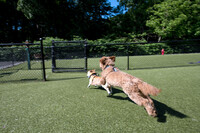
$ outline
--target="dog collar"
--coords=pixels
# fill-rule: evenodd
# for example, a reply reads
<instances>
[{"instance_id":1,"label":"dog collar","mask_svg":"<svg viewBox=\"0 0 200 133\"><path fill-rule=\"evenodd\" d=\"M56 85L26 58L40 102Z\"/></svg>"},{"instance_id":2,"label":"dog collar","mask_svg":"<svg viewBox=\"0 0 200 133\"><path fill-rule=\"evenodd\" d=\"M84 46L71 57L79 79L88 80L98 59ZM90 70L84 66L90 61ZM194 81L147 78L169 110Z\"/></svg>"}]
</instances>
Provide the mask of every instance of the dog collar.
<instances>
[{"instance_id":1,"label":"dog collar","mask_svg":"<svg viewBox=\"0 0 200 133\"><path fill-rule=\"evenodd\" d=\"M111 66L107 65L104 69L105 69Z\"/></svg>"},{"instance_id":2,"label":"dog collar","mask_svg":"<svg viewBox=\"0 0 200 133\"><path fill-rule=\"evenodd\" d=\"M88 77L90 80L91 76L97 76L97 73L94 73L89 76Z\"/></svg>"},{"instance_id":3,"label":"dog collar","mask_svg":"<svg viewBox=\"0 0 200 133\"><path fill-rule=\"evenodd\" d=\"M113 71L115 71L116 73L117 69L116 68L112 66L113 67ZM104 70L109 67L111 66L107 65L104 69Z\"/></svg>"}]
</instances>

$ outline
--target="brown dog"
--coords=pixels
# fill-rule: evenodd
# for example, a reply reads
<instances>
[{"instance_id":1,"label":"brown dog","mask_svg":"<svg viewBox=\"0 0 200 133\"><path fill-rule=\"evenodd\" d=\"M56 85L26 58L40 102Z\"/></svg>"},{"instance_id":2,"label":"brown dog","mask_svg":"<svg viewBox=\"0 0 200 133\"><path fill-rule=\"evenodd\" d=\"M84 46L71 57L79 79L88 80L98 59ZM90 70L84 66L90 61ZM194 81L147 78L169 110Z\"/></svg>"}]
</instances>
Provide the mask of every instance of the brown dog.
<instances>
[{"instance_id":1,"label":"brown dog","mask_svg":"<svg viewBox=\"0 0 200 133\"><path fill-rule=\"evenodd\" d=\"M101 78L103 77L97 76L97 72L96 74L95 70L89 70L87 73L87 75L89 79L88 89L90 86L91 85L98 86L102 86L107 92L109 97L111 94L112 96L112 91L111 86L107 85L104 79Z\"/></svg>"},{"instance_id":2,"label":"brown dog","mask_svg":"<svg viewBox=\"0 0 200 133\"><path fill-rule=\"evenodd\" d=\"M145 82L138 78L126 73L119 70L114 67L115 63L115 56L110 56L112 57L102 57L100 60L100 66L102 70L101 77L102 75L102 80L106 80L107 85L121 87L126 94L127 94L129 98L137 104L144 107L149 115L153 116L153 117L157 116L157 113L153 102L149 95L157 96L156 95L162 90L160 90Z\"/></svg>"}]
</instances>

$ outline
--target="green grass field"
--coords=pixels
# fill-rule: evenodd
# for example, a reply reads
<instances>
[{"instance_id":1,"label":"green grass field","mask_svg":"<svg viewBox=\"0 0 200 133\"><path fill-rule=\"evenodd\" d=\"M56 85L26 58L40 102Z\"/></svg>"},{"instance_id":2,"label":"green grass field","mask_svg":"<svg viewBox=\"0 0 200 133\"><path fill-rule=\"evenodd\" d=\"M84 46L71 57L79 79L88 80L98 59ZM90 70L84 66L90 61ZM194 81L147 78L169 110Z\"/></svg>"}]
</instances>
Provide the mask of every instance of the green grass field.
<instances>
[{"instance_id":1,"label":"green grass field","mask_svg":"<svg viewBox=\"0 0 200 133\"><path fill-rule=\"evenodd\" d=\"M199 99L200 93L199 89L200 83L200 70L198 65L193 67L184 67L157 69L135 70L125 71L138 77L155 86L162 89L161 95L153 98L160 117L156 118L149 117L143 108L132 103L122 91L118 88L114 88L114 95L111 97L107 97L107 93L103 89L95 87L87 88L88 80L85 73L49 73L48 77L49 81L45 82L34 82L12 83L8 83L0 84L0 95L1 99L0 106L0 132L4 133L9 132L92 132L120 132L153 132L151 133L159 132L200 132L199 126L200 122L200 117L199 110L200 104Z\"/></svg>"},{"instance_id":2,"label":"green grass field","mask_svg":"<svg viewBox=\"0 0 200 133\"><path fill-rule=\"evenodd\" d=\"M189 66L200 65L200 53L195 53L191 54L177 54L163 55L165 56L160 55L142 56L130 56L129 59L129 68L132 69L144 69L159 68L176 67ZM127 58L126 56L124 57L117 57L116 60L116 66L120 68L121 69L127 69ZM95 68L95 69L99 70L99 57L98 59L94 58L95 59L89 58L88 61L88 68L91 69Z\"/></svg>"},{"instance_id":3,"label":"green grass field","mask_svg":"<svg viewBox=\"0 0 200 133\"><path fill-rule=\"evenodd\" d=\"M122 133L132 133L137 132L142 133L146 132L155 133L167 132L172 133L183 133L181 132L195 133L200 132L200 115L199 111L200 103L199 99L200 93L200 66L197 64L191 64L180 67L161 68L153 69L140 69L125 71L139 78L163 90L158 96L151 98L153 98L160 117L155 118L148 116L144 108L137 105L130 101L128 97L124 94L120 88L113 88L114 93L112 97L107 97L107 92L100 88L92 86L87 89L88 81L85 73L73 72L75 73L51 73L50 69L46 70L48 82L37 81L33 82L9 82L0 84L0 133L15 132L15 133L22 132L39 132L43 133L52 132L66 132L71 133L82 132L86 133L91 132L98 133L103 132ZM188 59L184 55L183 58L184 62L196 62L200 60L195 53L193 57ZM117 61L116 65L121 67L119 62L123 63L127 61L121 59L121 57L115 61ZM98 59L90 59L97 62L89 67L98 67Z\"/></svg>"}]
</instances>

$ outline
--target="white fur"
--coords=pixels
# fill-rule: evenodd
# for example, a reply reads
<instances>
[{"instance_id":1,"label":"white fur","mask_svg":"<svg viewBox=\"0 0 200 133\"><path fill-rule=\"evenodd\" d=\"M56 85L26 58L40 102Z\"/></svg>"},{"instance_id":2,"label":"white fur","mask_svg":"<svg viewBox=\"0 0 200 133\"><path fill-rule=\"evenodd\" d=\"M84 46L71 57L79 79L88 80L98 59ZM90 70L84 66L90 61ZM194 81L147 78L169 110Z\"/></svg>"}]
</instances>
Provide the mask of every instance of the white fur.
<instances>
[{"instance_id":1,"label":"white fur","mask_svg":"<svg viewBox=\"0 0 200 133\"><path fill-rule=\"evenodd\" d=\"M87 76L89 79L89 83L87 87L89 88L92 84L95 77L96 76L92 76L93 72L92 74L90 71L88 71ZM107 83L104 85L100 85L98 86L102 86L107 92L109 96L112 95L112 89L110 86L110 90L108 84ZM97 86L96 84L95 86Z\"/></svg>"}]
</instances>

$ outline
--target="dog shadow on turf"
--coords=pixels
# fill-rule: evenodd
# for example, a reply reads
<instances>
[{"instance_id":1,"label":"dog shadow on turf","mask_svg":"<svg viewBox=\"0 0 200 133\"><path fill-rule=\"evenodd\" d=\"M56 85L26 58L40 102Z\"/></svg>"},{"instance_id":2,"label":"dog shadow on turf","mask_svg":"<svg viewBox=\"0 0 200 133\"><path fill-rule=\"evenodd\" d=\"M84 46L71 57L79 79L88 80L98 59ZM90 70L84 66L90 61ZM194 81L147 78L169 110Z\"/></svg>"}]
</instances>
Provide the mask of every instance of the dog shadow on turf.
<instances>
[{"instance_id":1,"label":"dog shadow on turf","mask_svg":"<svg viewBox=\"0 0 200 133\"><path fill-rule=\"evenodd\" d=\"M171 107L170 107L165 104L154 99L152 99L154 103L157 110L158 115L157 117L157 121L160 122L165 123L167 121L167 117L166 114L168 114L172 116L174 116L181 119L183 118L187 118L188 116L176 110ZM120 93L125 93L121 90L116 88L112 88L113 91L113 95L108 98L113 98L119 100L128 100L128 101L133 103L136 104L131 100L130 100L128 96L124 97L120 96L116 96L115 94ZM103 88L99 87L98 89L104 90Z\"/></svg>"},{"instance_id":2,"label":"dog shadow on turf","mask_svg":"<svg viewBox=\"0 0 200 133\"><path fill-rule=\"evenodd\" d=\"M157 120L158 122L162 122L162 123L166 122L167 118L166 114L168 114L172 116L176 116L175 117L183 119L183 118L187 118L188 116L176 110L171 107L170 107L165 104L158 101L154 99L153 100L153 101L157 110L158 116L157 115Z\"/></svg>"},{"instance_id":3,"label":"dog shadow on turf","mask_svg":"<svg viewBox=\"0 0 200 133\"><path fill-rule=\"evenodd\" d=\"M120 100L128 100L132 102L128 97L116 96L113 95L115 94L120 93L124 93L122 90L118 89L112 87L112 95L110 96L108 96L108 97ZM101 87L96 87L98 88L93 88L91 89L96 89L105 91L105 89Z\"/></svg>"}]
</instances>

